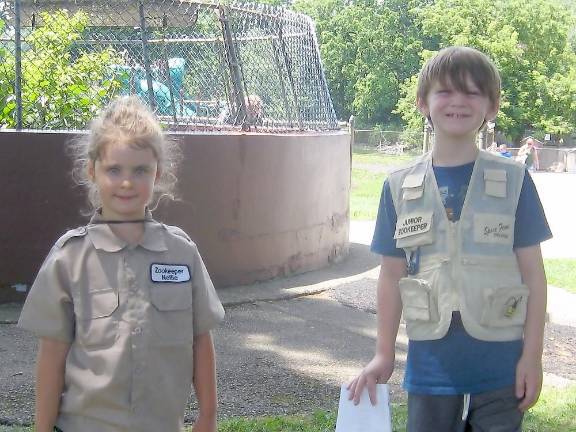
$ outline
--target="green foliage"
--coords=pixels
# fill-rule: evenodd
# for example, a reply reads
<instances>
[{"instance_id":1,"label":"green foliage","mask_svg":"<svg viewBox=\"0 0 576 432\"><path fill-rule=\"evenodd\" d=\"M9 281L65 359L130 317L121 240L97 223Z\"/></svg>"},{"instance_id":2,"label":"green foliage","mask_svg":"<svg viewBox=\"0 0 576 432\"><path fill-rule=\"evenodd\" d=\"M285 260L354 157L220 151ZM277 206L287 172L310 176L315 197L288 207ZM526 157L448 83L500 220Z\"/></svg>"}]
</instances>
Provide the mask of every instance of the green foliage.
<instances>
[{"instance_id":1,"label":"green foliage","mask_svg":"<svg viewBox=\"0 0 576 432\"><path fill-rule=\"evenodd\" d=\"M399 96L399 86L402 81L416 72L419 64L418 54L422 46L417 27L414 23L406 1L392 0L377 2L372 0L349 2L338 0L296 0L294 6L297 10L311 15L316 21L321 52L332 97L338 117L347 119L352 113L356 116L358 125L397 122L398 118L393 111Z\"/></svg>"},{"instance_id":2,"label":"green foliage","mask_svg":"<svg viewBox=\"0 0 576 432\"><path fill-rule=\"evenodd\" d=\"M439 46L464 45L475 47L489 55L495 62L501 72L503 88L501 110L497 120L497 127L515 139L519 138L526 129L532 128L552 133L563 134L573 131L576 117L576 85L573 80L576 73L576 57L570 45L568 36L575 23L574 15L552 0L437 0L432 5L416 10L419 22L425 35L440 40ZM417 120L413 104L416 84L414 78L404 83L402 90L403 97L396 108L410 128L422 127Z\"/></svg>"},{"instance_id":3,"label":"green foliage","mask_svg":"<svg viewBox=\"0 0 576 432\"><path fill-rule=\"evenodd\" d=\"M545 259L544 262L548 284L576 293L576 259Z\"/></svg>"},{"instance_id":4,"label":"green foliage","mask_svg":"<svg viewBox=\"0 0 576 432\"><path fill-rule=\"evenodd\" d=\"M26 38L22 54L22 96L23 126L27 128L69 129L82 128L110 98L119 87L119 83L111 77L110 68L114 63L122 63L114 49L108 48L98 52L86 53L74 45L80 38L88 23L89 18L87 14L81 12L71 15L66 11L62 10L51 13L44 12L39 15L42 25L34 29ZM13 53L4 51L2 64L0 68L0 104L4 107L0 113L0 126L12 128L16 126L16 104L14 91L15 73L15 58Z\"/></svg>"}]
</instances>

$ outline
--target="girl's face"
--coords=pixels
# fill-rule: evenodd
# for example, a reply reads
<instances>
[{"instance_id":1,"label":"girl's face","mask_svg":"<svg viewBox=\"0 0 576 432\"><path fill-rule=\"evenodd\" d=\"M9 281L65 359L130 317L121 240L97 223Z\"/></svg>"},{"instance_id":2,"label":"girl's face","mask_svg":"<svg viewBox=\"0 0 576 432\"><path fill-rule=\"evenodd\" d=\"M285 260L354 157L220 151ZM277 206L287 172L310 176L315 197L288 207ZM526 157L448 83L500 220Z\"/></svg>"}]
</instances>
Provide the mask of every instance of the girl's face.
<instances>
[{"instance_id":1,"label":"girl's face","mask_svg":"<svg viewBox=\"0 0 576 432\"><path fill-rule=\"evenodd\" d=\"M89 176L96 184L102 204L102 216L108 220L135 220L144 218L146 207L152 198L154 185L159 175L157 160L151 148L142 149L134 148L127 144L113 144L106 145L99 159L89 165Z\"/></svg>"}]
</instances>

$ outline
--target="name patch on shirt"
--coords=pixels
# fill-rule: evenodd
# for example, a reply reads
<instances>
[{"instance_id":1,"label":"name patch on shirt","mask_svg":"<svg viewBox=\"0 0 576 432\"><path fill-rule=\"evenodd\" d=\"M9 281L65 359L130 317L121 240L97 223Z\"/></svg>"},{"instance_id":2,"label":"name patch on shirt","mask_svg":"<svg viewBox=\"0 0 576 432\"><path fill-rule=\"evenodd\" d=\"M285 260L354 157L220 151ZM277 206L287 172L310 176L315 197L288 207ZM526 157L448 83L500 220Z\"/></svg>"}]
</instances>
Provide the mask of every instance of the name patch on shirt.
<instances>
[{"instance_id":1,"label":"name patch on shirt","mask_svg":"<svg viewBox=\"0 0 576 432\"><path fill-rule=\"evenodd\" d=\"M488 243L509 244L513 242L514 230L514 221L512 217L504 215L494 214L474 214L474 241L481 243Z\"/></svg>"},{"instance_id":2,"label":"name patch on shirt","mask_svg":"<svg viewBox=\"0 0 576 432\"><path fill-rule=\"evenodd\" d=\"M152 264L150 268L151 278L152 282L158 282L179 283L186 282L190 281L190 271L187 265L165 264Z\"/></svg>"},{"instance_id":3,"label":"name patch on shirt","mask_svg":"<svg viewBox=\"0 0 576 432\"><path fill-rule=\"evenodd\" d=\"M432 216L432 212L428 213L411 214L399 218L396 225L395 239L400 239L406 237L428 232L431 228Z\"/></svg>"}]
</instances>

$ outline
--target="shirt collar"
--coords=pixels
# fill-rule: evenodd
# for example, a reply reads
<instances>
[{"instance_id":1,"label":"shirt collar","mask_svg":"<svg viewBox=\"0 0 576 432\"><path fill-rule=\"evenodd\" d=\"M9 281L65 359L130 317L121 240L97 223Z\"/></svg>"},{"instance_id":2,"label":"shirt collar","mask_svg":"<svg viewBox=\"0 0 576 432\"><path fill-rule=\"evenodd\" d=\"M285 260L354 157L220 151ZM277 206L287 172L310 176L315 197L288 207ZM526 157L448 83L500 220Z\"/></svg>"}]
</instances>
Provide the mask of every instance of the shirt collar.
<instances>
[{"instance_id":1,"label":"shirt collar","mask_svg":"<svg viewBox=\"0 0 576 432\"><path fill-rule=\"evenodd\" d=\"M117 252L129 246L125 241L116 236L108 224L96 224L94 223L102 220L101 212L99 208L93 215L87 228L89 237L96 249L100 249L109 252ZM144 233L142 238L136 246L140 246L151 251L166 251L167 249L165 238L165 231L164 226L153 219L150 211L147 208L145 218L151 222L144 222Z\"/></svg>"}]
</instances>

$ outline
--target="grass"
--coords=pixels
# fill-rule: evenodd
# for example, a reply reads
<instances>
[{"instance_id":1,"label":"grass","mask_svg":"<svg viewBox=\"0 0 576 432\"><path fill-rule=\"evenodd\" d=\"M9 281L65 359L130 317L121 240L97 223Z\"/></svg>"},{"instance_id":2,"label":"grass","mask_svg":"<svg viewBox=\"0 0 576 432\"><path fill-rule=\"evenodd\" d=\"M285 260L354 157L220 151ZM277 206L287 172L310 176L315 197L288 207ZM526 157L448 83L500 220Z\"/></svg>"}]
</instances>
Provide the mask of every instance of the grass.
<instances>
[{"instance_id":1,"label":"grass","mask_svg":"<svg viewBox=\"0 0 576 432\"><path fill-rule=\"evenodd\" d=\"M372 151L360 150L354 150L353 157L352 180L350 203L350 215L352 220L375 220L376 218L382 186L387 175L385 170L402 165L415 157L412 155L388 155Z\"/></svg>"},{"instance_id":2,"label":"grass","mask_svg":"<svg viewBox=\"0 0 576 432\"><path fill-rule=\"evenodd\" d=\"M544 387L538 403L525 417L523 428L523 432L576 432L576 385L563 388ZM331 432L335 431L336 417L335 412L327 411L318 411L311 415L277 416L250 418L235 418L220 421L218 432ZM393 432L405 431L407 414L406 404L392 404ZM32 432L32 428L0 426L0 432Z\"/></svg>"},{"instance_id":3,"label":"grass","mask_svg":"<svg viewBox=\"0 0 576 432\"><path fill-rule=\"evenodd\" d=\"M576 293L576 259L545 259L544 262L548 284L565 289L573 293Z\"/></svg>"}]
</instances>

